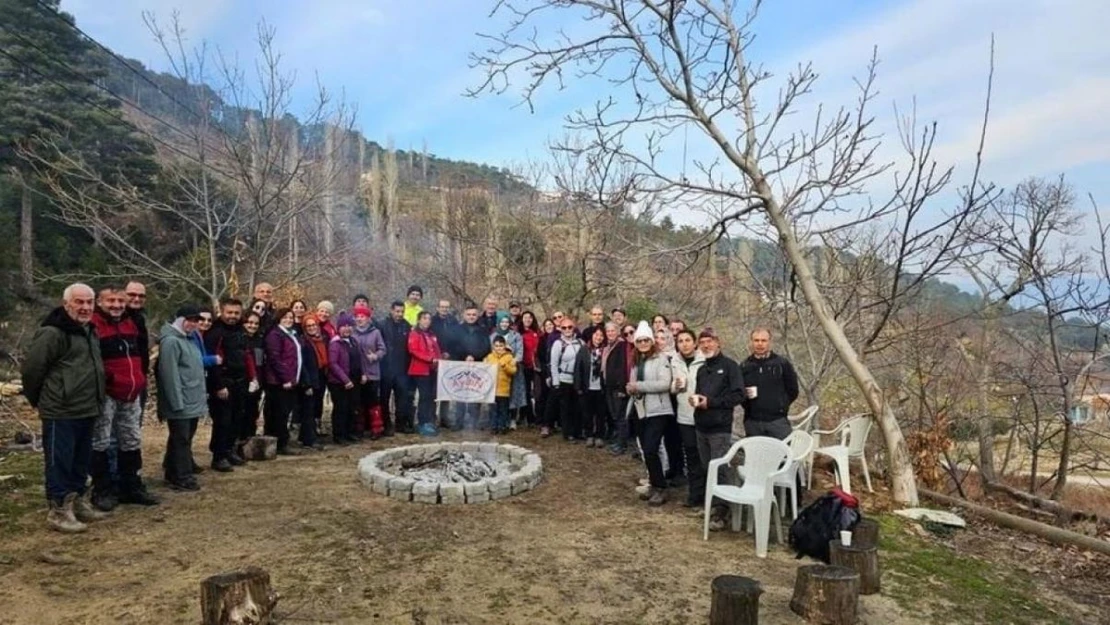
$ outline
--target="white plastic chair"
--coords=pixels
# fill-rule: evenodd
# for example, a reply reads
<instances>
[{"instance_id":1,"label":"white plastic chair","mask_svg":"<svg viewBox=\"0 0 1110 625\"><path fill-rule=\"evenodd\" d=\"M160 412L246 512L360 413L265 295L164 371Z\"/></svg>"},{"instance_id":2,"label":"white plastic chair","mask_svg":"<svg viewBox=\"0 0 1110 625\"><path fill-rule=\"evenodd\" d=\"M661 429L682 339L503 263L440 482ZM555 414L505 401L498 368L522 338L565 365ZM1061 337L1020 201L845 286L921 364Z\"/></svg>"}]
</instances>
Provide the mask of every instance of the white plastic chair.
<instances>
[{"instance_id":1,"label":"white plastic chair","mask_svg":"<svg viewBox=\"0 0 1110 625\"><path fill-rule=\"evenodd\" d=\"M873 422L868 414L854 416L842 422L832 430L814 430L813 434L819 436L840 434L840 444L815 448L814 453L831 457L835 461L837 481L845 492L851 493L850 474L850 460L855 458L860 460L868 492L873 492L865 455L866 442ZM809 484L812 485L812 471Z\"/></svg>"},{"instance_id":2,"label":"white plastic chair","mask_svg":"<svg viewBox=\"0 0 1110 625\"><path fill-rule=\"evenodd\" d=\"M819 405L814 405L808 407L797 415L787 416L793 430L802 430L808 433L812 431L816 415L819 409Z\"/></svg>"},{"instance_id":3,"label":"white plastic chair","mask_svg":"<svg viewBox=\"0 0 1110 625\"><path fill-rule=\"evenodd\" d=\"M808 483L808 476L812 469L812 455L815 445L815 441L812 435L801 429L797 429L783 441L791 448L791 470L776 479L774 485L778 489L789 490L791 499L792 511L792 518L796 519L798 515L798 498L797 487L799 476Z\"/></svg>"},{"instance_id":4,"label":"white plastic chair","mask_svg":"<svg viewBox=\"0 0 1110 625\"><path fill-rule=\"evenodd\" d=\"M782 441L768 437L746 437L733 445L724 457L709 462L705 498L703 539L708 541L710 516L713 498L716 497L731 504L732 529L739 532L742 506L750 506L753 513L748 526L754 525L757 557L766 557L773 507L777 513L778 504L774 495L775 480L791 469L790 448ZM743 485L718 484L719 469L728 465L739 450L744 450ZM774 514L778 539L782 543L782 529L779 514Z\"/></svg>"}]
</instances>

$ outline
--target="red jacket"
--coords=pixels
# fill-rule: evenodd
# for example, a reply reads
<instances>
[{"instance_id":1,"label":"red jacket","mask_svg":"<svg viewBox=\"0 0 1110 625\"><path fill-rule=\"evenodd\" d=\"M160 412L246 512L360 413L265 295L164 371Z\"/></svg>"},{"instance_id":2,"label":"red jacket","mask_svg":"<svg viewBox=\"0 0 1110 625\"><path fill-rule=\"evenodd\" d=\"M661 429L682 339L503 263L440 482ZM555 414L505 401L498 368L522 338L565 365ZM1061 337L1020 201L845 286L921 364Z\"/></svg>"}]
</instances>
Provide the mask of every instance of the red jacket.
<instances>
[{"instance_id":1,"label":"red jacket","mask_svg":"<svg viewBox=\"0 0 1110 625\"><path fill-rule=\"evenodd\" d=\"M410 376L426 377L431 375L434 368L434 361L441 358L441 352L437 337L429 331L415 329L409 333L407 344L410 357L408 372Z\"/></svg>"},{"instance_id":2,"label":"red jacket","mask_svg":"<svg viewBox=\"0 0 1110 625\"><path fill-rule=\"evenodd\" d=\"M139 345L141 331L138 325L131 316L125 315L117 320L97 309L92 316L92 323L96 330L105 371L107 396L122 402L131 402L138 398L147 385L146 373L143 367L143 359Z\"/></svg>"},{"instance_id":3,"label":"red jacket","mask_svg":"<svg viewBox=\"0 0 1110 625\"><path fill-rule=\"evenodd\" d=\"M536 368L537 352L541 339L540 333L533 330L525 330L522 334L522 338L524 347L523 362L525 368L531 370Z\"/></svg>"}]
</instances>

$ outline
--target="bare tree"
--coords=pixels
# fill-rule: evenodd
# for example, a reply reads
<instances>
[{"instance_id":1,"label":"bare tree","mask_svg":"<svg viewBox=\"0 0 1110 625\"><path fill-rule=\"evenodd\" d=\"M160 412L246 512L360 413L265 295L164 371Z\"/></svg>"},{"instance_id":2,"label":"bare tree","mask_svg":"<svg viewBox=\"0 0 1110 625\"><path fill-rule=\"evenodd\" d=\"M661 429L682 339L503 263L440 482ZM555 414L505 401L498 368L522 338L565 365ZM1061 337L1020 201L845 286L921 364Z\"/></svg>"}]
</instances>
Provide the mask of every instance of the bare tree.
<instances>
[{"instance_id":1,"label":"bare tree","mask_svg":"<svg viewBox=\"0 0 1110 625\"><path fill-rule=\"evenodd\" d=\"M935 236L952 240L960 222L976 212L989 190L977 184L978 167L960 203L932 236L909 226L949 181L948 170L936 167L928 154L932 134L910 151L921 156L905 174L895 176L895 191L887 202L868 201L865 188L891 168L876 156L880 144L868 108L875 97L876 60L867 68L856 107L827 112L817 106L799 130L793 119L818 78L812 65L801 65L774 90L771 74L747 58L758 1L739 22L733 1L660 2L653 0L548 0L530 3L500 0L493 10L508 16L510 24L504 33L486 36L491 49L474 55L474 63L486 70L486 78L472 93L505 91L512 77L524 76L523 97L528 103L548 82L563 82L564 76L599 77L625 98L602 100L593 109L568 116L568 126L592 132L597 152L616 152L633 164L655 192L675 192L688 202L714 205L718 233L740 218L764 218L793 269L795 281L830 344L859 387L882 432L895 499L909 504L918 500L913 470L893 407L836 317L806 254L805 234L827 234L900 215L903 257L917 251L936 260L923 264L951 262L954 254L936 252ZM676 129L694 128L717 157L696 164L695 171L672 173L660 157ZM885 303L878 304L873 336L865 337L865 346L879 340L885 320L895 313L910 267L898 267ZM573 30L549 33L542 22L549 13L580 16L581 24Z\"/></svg>"},{"instance_id":2,"label":"bare tree","mask_svg":"<svg viewBox=\"0 0 1110 625\"><path fill-rule=\"evenodd\" d=\"M203 46L188 51L184 33L175 17L166 31L151 14L144 14L148 27L163 49L176 76L189 88L190 102L184 103L188 124L161 125L135 115L134 124L158 140L163 173L159 193L140 193L126 179L107 181L79 155L65 150L60 140L26 156L34 162L49 192L57 200L61 221L91 232L122 271L188 287L215 300L242 281L250 288L261 273L270 273L278 283L311 277L331 265L319 261L344 250L331 246L336 228L329 212L353 118L342 102L337 102L321 87L298 125L290 109L294 79L282 69L273 29L261 23L257 32L258 55L253 79L232 60ZM313 141L299 135L302 128L322 131ZM223 105L217 110L210 86L214 85ZM288 260L288 271L278 271L279 260Z\"/></svg>"}]
</instances>

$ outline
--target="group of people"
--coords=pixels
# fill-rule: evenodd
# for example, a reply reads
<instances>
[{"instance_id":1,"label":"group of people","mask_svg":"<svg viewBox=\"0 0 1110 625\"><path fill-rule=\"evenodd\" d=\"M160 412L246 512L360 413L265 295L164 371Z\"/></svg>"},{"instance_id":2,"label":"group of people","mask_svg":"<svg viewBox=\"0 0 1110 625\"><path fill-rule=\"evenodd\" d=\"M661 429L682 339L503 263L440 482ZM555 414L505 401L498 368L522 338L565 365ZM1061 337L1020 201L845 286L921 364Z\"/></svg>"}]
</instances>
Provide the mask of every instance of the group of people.
<instances>
[{"instance_id":1,"label":"group of people","mask_svg":"<svg viewBox=\"0 0 1110 625\"><path fill-rule=\"evenodd\" d=\"M642 459L648 476L638 494L651 505L663 505L668 488L687 486L686 505L701 507L708 463L724 454L732 443L734 409L743 406L746 434L785 438L791 430L786 413L798 394L797 378L789 361L771 351L771 332L761 327L751 332L751 355L739 363L722 354L719 336L710 326L697 331L660 314L632 325L623 309L594 307L583 325L558 310L543 320L514 300L502 311L494 298L465 306L458 317L448 300L439 300L434 311L423 310L423 288L414 284L377 319L366 295L356 295L344 311L325 299L311 308L301 299L277 308L271 284L257 284L248 307L234 297L221 300L215 310L189 304L180 307L157 335L158 354L152 359L144 311L145 286L135 282L98 290L77 283L65 289L62 305L48 315L35 335L23 365L23 391L42 419L49 526L62 532L78 532L120 504L157 505L142 481L141 425L149 371L155 376L158 418L169 426L162 471L170 489L198 491L196 475L204 470L193 458L192 443L200 418L211 417L211 469L225 473L247 462L244 446L256 433L261 414L264 434L276 438L278 454L295 455L290 426L296 429L300 451L323 449L325 395L331 398L330 438L337 446L407 432L436 437L441 427L454 430L488 428L495 435L523 427L537 427L542 438L558 433L567 441L622 454L632 451ZM438 362L446 360L489 363L497 367L494 404L436 401ZM724 525L722 514L715 513L714 526Z\"/></svg>"}]
</instances>

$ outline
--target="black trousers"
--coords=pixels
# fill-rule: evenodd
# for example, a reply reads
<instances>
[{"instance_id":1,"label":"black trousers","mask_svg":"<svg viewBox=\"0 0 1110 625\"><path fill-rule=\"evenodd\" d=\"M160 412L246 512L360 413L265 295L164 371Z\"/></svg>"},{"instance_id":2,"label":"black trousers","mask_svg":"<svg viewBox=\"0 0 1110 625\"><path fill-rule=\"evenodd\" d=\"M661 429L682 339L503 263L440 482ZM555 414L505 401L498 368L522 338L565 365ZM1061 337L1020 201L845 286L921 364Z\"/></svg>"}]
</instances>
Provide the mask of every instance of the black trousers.
<instances>
[{"instance_id":1,"label":"black trousers","mask_svg":"<svg viewBox=\"0 0 1110 625\"><path fill-rule=\"evenodd\" d=\"M417 415L417 421L419 425L430 424L434 426L436 422L435 406L436 380L435 374L426 376L414 376L410 379L414 381L418 396Z\"/></svg>"},{"instance_id":2,"label":"black trousers","mask_svg":"<svg viewBox=\"0 0 1110 625\"><path fill-rule=\"evenodd\" d=\"M408 431L412 429L412 400L409 388L409 377L403 373L393 373L383 376L380 382L380 402L382 413L383 423L388 430L391 422L395 424L396 428L403 431ZM391 398L393 402L392 411L390 402Z\"/></svg>"},{"instance_id":3,"label":"black trousers","mask_svg":"<svg viewBox=\"0 0 1110 625\"><path fill-rule=\"evenodd\" d=\"M287 449L290 436L288 426L289 420L297 405L297 388L286 389L279 385L269 385L266 391L264 414L264 433L268 436L274 436L277 440L277 446L279 450Z\"/></svg>"},{"instance_id":4,"label":"black trousers","mask_svg":"<svg viewBox=\"0 0 1110 625\"><path fill-rule=\"evenodd\" d=\"M667 454L669 465L666 474L668 478L682 477L685 473L684 469L686 462L684 458L683 442L676 415L670 415L666 417L666 422L664 431L663 444Z\"/></svg>"},{"instance_id":5,"label":"black trousers","mask_svg":"<svg viewBox=\"0 0 1110 625\"><path fill-rule=\"evenodd\" d=\"M706 474L700 458L697 441L695 426L679 424L679 428L685 457L685 468L688 481L688 490L687 501L692 504L702 505L706 484Z\"/></svg>"},{"instance_id":6,"label":"black trousers","mask_svg":"<svg viewBox=\"0 0 1110 625\"><path fill-rule=\"evenodd\" d=\"M208 404L210 416L212 420L212 431L209 448L214 460L227 457L233 450L236 440L241 440L238 435L244 428L244 422L247 417L247 383L244 381L228 382L228 399L221 399L213 393L209 395Z\"/></svg>"},{"instance_id":7,"label":"black trousers","mask_svg":"<svg viewBox=\"0 0 1110 625\"><path fill-rule=\"evenodd\" d=\"M631 439L630 422L628 415L628 404L629 398L626 393L618 389L609 389L604 392L609 415L612 421L614 444L622 448L626 447Z\"/></svg>"},{"instance_id":8,"label":"black trousers","mask_svg":"<svg viewBox=\"0 0 1110 625\"><path fill-rule=\"evenodd\" d=\"M548 408L549 420L553 422L556 417L561 425L563 437L568 440L582 437L582 424L581 413L577 393L573 385L569 383L562 383L551 389L551 395Z\"/></svg>"},{"instance_id":9,"label":"black trousers","mask_svg":"<svg viewBox=\"0 0 1110 625\"><path fill-rule=\"evenodd\" d=\"M316 445L316 431L318 419L317 410L318 405L322 410L322 403L317 400L323 396L324 388L297 388L297 401L299 405L298 415L299 419L298 440L303 446L310 447Z\"/></svg>"},{"instance_id":10,"label":"black trousers","mask_svg":"<svg viewBox=\"0 0 1110 625\"><path fill-rule=\"evenodd\" d=\"M608 412L604 390L591 390L584 393L580 396L581 412L584 420L583 431L585 437L603 439L607 437L609 433L607 428Z\"/></svg>"},{"instance_id":11,"label":"black trousers","mask_svg":"<svg viewBox=\"0 0 1110 625\"><path fill-rule=\"evenodd\" d=\"M192 443L197 427L199 419L167 419L168 435L163 465L165 480L172 483L182 483L194 480L193 473L194 462L192 452Z\"/></svg>"},{"instance_id":12,"label":"black trousers","mask_svg":"<svg viewBox=\"0 0 1110 625\"><path fill-rule=\"evenodd\" d=\"M262 394L261 389L253 393L247 393L245 401L245 413L241 428L238 432L237 437L239 441L244 441L256 435L260 413Z\"/></svg>"},{"instance_id":13,"label":"black trousers","mask_svg":"<svg viewBox=\"0 0 1110 625\"><path fill-rule=\"evenodd\" d=\"M665 488L667 483L662 466L659 450L667 424L667 415L638 419L636 426L645 464L648 471L651 486L657 488Z\"/></svg>"},{"instance_id":14,"label":"black trousers","mask_svg":"<svg viewBox=\"0 0 1110 625\"><path fill-rule=\"evenodd\" d=\"M518 409L518 418L521 422L521 425L534 422L535 418L533 398L534 394L535 374L535 369L524 368L523 370L526 401L525 405Z\"/></svg>"},{"instance_id":15,"label":"black trousers","mask_svg":"<svg viewBox=\"0 0 1110 625\"><path fill-rule=\"evenodd\" d=\"M331 416L332 426L331 434L334 441L338 443L353 436L353 428L355 400L355 394L357 390L357 386L348 389L339 384L329 384L329 390L332 400L332 412Z\"/></svg>"}]
</instances>

